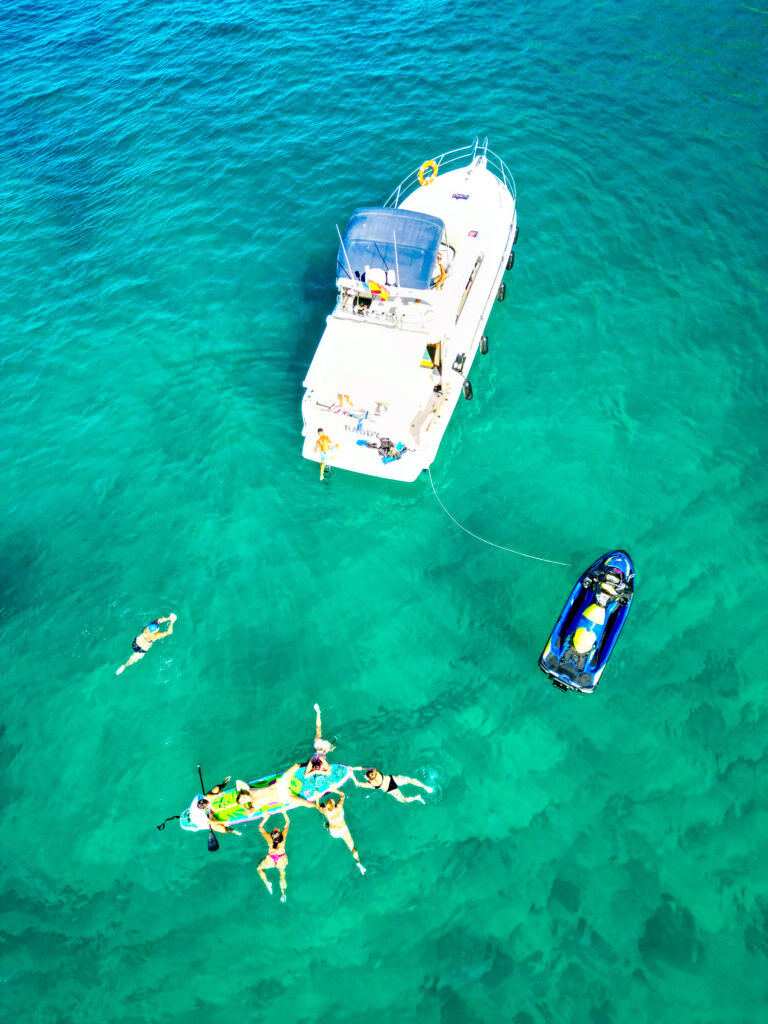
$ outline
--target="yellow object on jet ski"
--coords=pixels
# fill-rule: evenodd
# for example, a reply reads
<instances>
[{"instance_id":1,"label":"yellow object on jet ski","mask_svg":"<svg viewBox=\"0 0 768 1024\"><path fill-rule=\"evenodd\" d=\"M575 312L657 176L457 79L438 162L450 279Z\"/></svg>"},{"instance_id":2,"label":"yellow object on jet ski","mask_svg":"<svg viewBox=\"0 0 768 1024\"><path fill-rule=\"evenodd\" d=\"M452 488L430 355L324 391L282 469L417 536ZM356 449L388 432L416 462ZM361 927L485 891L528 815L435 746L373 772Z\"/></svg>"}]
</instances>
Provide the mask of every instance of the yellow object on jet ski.
<instances>
[{"instance_id":1,"label":"yellow object on jet ski","mask_svg":"<svg viewBox=\"0 0 768 1024\"><path fill-rule=\"evenodd\" d=\"M573 640L573 646L579 654L587 654L592 648L596 641L596 637L594 633L583 627L576 630Z\"/></svg>"},{"instance_id":2,"label":"yellow object on jet ski","mask_svg":"<svg viewBox=\"0 0 768 1024\"><path fill-rule=\"evenodd\" d=\"M605 609L595 604L591 604L583 613L583 617L596 624L603 625L605 622Z\"/></svg>"}]
</instances>

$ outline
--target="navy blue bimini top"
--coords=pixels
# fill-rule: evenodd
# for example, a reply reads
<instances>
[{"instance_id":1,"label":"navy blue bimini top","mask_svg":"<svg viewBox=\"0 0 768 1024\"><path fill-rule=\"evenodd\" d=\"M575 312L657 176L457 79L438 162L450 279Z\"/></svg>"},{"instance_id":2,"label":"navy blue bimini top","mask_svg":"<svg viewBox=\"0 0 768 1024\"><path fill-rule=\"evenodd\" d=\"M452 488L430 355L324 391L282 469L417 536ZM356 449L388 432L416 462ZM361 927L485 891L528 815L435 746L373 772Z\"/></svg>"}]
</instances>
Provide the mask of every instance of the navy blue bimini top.
<instances>
[{"instance_id":1,"label":"navy blue bimini top","mask_svg":"<svg viewBox=\"0 0 768 1024\"><path fill-rule=\"evenodd\" d=\"M345 233L338 255L339 265L348 276L363 278L366 265L391 271L390 281L395 279L399 270L398 284L402 287L422 290L428 288L433 277L436 257L444 229L444 222L437 216L400 208L359 208L354 211ZM395 259L395 241L397 254Z\"/></svg>"}]
</instances>

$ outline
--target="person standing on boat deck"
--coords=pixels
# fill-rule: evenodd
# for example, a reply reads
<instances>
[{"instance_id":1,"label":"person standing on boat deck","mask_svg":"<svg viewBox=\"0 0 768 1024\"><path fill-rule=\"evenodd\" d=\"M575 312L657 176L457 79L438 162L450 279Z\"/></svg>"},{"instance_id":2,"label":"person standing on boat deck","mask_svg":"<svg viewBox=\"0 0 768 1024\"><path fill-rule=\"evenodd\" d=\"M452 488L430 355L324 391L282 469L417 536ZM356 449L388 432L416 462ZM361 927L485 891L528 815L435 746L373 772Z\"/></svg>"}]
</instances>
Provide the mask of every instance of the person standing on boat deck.
<instances>
[{"instance_id":1,"label":"person standing on boat deck","mask_svg":"<svg viewBox=\"0 0 768 1024\"><path fill-rule=\"evenodd\" d=\"M286 902L287 882L285 872L288 863L285 848L286 839L290 824L287 814L283 811L284 825L282 829L273 828L269 834L264 829L262 823L259 823L259 831L267 843L269 851L257 867L257 872L271 895L273 891L272 884L266 877L265 870L278 869L281 893L281 902Z\"/></svg>"},{"instance_id":2,"label":"person standing on boat deck","mask_svg":"<svg viewBox=\"0 0 768 1024\"><path fill-rule=\"evenodd\" d=\"M359 855L344 817L343 806L346 794L340 793L338 802L332 798L327 799L325 805L321 805L318 798L316 806L326 819L325 826L329 830L331 837L343 839L353 855L361 874L365 874L366 870L360 861Z\"/></svg>"},{"instance_id":3,"label":"person standing on boat deck","mask_svg":"<svg viewBox=\"0 0 768 1024\"><path fill-rule=\"evenodd\" d=\"M170 635L173 631L173 626L177 618L174 612L168 617L161 617L148 624L138 636L134 638L132 645L134 653L127 661L116 670L116 675L120 675L127 667L144 657L154 642ZM160 623L170 622L168 630L160 633Z\"/></svg>"},{"instance_id":4,"label":"person standing on boat deck","mask_svg":"<svg viewBox=\"0 0 768 1024\"><path fill-rule=\"evenodd\" d=\"M424 803L422 795L407 797L401 792L400 787L406 785L414 785L423 789L429 793L433 791L431 787L416 779L399 775L385 775L377 769L371 767L365 771L365 782L359 782L352 773L352 780L356 787L381 790L392 795L398 802L409 802L418 801ZM352 772L362 770L361 766L351 769Z\"/></svg>"},{"instance_id":5,"label":"person standing on boat deck","mask_svg":"<svg viewBox=\"0 0 768 1024\"><path fill-rule=\"evenodd\" d=\"M327 461L333 448L338 449L339 445L337 444L334 445L328 435L324 433L323 428L318 428L318 437L315 446L315 453L319 450L321 455L320 476L320 480L323 481ZM330 466L327 471L330 473Z\"/></svg>"}]
</instances>

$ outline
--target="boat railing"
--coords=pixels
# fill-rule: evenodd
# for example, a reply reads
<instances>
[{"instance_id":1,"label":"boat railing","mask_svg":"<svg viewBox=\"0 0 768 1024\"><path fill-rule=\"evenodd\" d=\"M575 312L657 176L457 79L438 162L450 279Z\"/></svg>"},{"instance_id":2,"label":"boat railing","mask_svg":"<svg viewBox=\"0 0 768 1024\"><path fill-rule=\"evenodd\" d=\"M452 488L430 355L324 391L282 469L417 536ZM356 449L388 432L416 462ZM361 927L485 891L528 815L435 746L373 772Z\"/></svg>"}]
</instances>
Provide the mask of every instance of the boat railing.
<instances>
[{"instance_id":1,"label":"boat railing","mask_svg":"<svg viewBox=\"0 0 768 1024\"><path fill-rule=\"evenodd\" d=\"M472 144L448 151L433 159L439 172L444 169L453 169L473 163L479 157L484 158L489 168L502 180L513 198L516 198L516 189L513 176L502 159L488 148L488 138L481 141L477 137ZM403 200L420 186L419 179L420 167L414 170L401 182L384 203L384 207L398 207Z\"/></svg>"},{"instance_id":2,"label":"boat railing","mask_svg":"<svg viewBox=\"0 0 768 1024\"><path fill-rule=\"evenodd\" d=\"M380 324L413 331L423 331L428 329L434 313L434 309L422 290L400 289L392 289L388 301L383 303L376 300L359 303L361 297L364 301L369 293L346 287L347 279L340 279L337 304L334 310L334 316L341 318Z\"/></svg>"}]
</instances>

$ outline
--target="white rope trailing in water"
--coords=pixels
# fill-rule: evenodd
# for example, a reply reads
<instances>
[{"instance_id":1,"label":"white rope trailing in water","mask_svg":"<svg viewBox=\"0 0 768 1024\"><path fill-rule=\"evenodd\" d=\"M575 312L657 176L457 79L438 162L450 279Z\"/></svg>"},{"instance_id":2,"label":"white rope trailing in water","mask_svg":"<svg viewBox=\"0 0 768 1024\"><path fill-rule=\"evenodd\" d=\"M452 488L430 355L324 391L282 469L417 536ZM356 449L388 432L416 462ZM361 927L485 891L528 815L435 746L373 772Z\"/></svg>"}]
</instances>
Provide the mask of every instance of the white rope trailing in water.
<instances>
[{"instance_id":1,"label":"white rope trailing in water","mask_svg":"<svg viewBox=\"0 0 768 1024\"><path fill-rule=\"evenodd\" d=\"M431 474L431 468L427 467L430 481L434 495L440 506L453 523L466 533L475 539L503 551L531 559L546 563L570 567L571 563L565 563L528 554L489 541L481 537L469 530L456 520L446 508L437 494Z\"/></svg>"}]
</instances>

